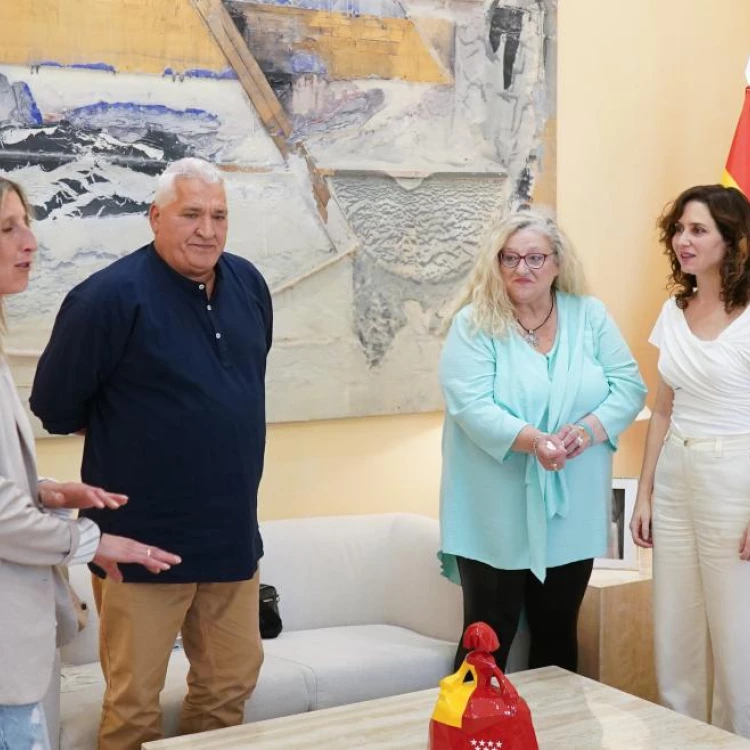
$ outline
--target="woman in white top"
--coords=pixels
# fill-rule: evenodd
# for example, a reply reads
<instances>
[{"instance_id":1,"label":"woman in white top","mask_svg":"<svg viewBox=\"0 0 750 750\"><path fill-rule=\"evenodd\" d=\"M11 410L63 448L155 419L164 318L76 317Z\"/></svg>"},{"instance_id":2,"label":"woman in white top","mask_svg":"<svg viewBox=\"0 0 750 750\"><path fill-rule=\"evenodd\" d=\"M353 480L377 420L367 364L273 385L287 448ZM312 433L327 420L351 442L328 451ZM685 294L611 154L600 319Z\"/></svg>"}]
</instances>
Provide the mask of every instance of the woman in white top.
<instances>
[{"instance_id":1,"label":"woman in white top","mask_svg":"<svg viewBox=\"0 0 750 750\"><path fill-rule=\"evenodd\" d=\"M93 560L120 581L118 562L139 563L155 574L180 562L179 557L122 537L102 534L90 519L73 519L71 509L92 507L116 509L128 499L81 483L61 483L37 480L32 430L19 400L0 346L0 593L0 750L47 750L49 744L41 702L51 680L56 648L77 633L75 613L63 566ZM2 300L4 296L26 290L37 244L29 225L30 208L19 185L0 177L0 333L2 328Z\"/></svg>"},{"instance_id":2,"label":"woman in white top","mask_svg":"<svg viewBox=\"0 0 750 750\"><path fill-rule=\"evenodd\" d=\"M671 285L675 295L664 304L649 341L659 348L659 384L648 432L637 500L630 526L635 543L642 547L653 547L655 648L658 684L662 703L675 710L750 738L750 397L750 203L739 190L715 185L692 187L681 194L660 219L661 240L671 263Z\"/></svg>"}]
</instances>

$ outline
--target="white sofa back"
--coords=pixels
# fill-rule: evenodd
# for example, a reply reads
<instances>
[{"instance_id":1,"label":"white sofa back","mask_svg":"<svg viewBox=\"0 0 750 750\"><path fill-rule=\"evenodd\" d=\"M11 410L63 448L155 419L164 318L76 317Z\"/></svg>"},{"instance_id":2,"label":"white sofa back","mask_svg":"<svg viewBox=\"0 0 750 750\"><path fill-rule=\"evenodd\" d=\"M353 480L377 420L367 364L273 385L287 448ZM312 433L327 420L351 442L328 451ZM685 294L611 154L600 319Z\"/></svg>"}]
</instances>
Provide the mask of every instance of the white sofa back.
<instances>
[{"instance_id":1,"label":"white sofa back","mask_svg":"<svg viewBox=\"0 0 750 750\"><path fill-rule=\"evenodd\" d=\"M260 524L265 553L260 565L261 581L275 586L280 596L280 609L284 630L289 631L346 625L383 623L402 626L432 637L455 642L460 635L462 623L462 604L460 588L442 578L436 556L439 545L439 527L435 519L409 514L379 514L371 515L320 517L271 521ZM72 584L89 607L89 626L62 651L63 662L73 665L98 661L98 619L94 605L89 573L85 566L73 566L70 571Z\"/></svg>"},{"instance_id":2,"label":"white sofa back","mask_svg":"<svg viewBox=\"0 0 750 750\"><path fill-rule=\"evenodd\" d=\"M456 642L462 625L462 604L460 588L442 578L436 555L439 547L439 526L435 519L409 514L379 514L309 518L267 522L261 525L265 554L260 566L262 582L275 585L281 598L280 607L284 628L290 631L333 626L382 623L402 626L433 637Z\"/></svg>"},{"instance_id":3,"label":"white sofa back","mask_svg":"<svg viewBox=\"0 0 750 750\"><path fill-rule=\"evenodd\" d=\"M463 623L463 599L460 586L450 582L441 575L437 554L440 543L439 525L437 521L423 516L402 514L394 516L392 530L392 555L390 562L389 589L386 593L387 621L432 637L456 643L461 638Z\"/></svg>"}]
</instances>

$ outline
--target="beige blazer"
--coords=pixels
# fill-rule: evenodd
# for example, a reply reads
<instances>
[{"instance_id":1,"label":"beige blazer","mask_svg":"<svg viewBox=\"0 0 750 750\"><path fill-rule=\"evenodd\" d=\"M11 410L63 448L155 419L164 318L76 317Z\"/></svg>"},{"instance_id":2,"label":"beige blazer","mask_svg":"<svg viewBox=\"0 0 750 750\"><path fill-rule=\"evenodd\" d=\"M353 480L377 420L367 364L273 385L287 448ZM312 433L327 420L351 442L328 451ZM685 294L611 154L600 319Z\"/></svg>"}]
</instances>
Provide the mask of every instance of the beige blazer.
<instances>
[{"instance_id":1,"label":"beige blazer","mask_svg":"<svg viewBox=\"0 0 750 750\"><path fill-rule=\"evenodd\" d=\"M32 703L43 699L51 680L57 637L57 620L67 624L75 616L61 572L52 566L64 565L77 550L79 538L76 522L47 513L38 500L36 465L32 432L5 361L0 357L0 598L0 705Z\"/></svg>"}]
</instances>

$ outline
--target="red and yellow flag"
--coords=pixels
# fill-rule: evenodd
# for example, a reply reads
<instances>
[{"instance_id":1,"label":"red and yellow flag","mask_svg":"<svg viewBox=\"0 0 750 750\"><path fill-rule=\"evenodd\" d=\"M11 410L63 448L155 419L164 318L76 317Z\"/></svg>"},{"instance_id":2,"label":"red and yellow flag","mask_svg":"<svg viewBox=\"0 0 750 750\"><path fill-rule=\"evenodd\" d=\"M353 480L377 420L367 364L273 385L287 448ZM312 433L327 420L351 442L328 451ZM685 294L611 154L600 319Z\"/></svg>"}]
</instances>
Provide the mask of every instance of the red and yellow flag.
<instances>
[{"instance_id":1,"label":"red and yellow flag","mask_svg":"<svg viewBox=\"0 0 750 750\"><path fill-rule=\"evenodd\" d=\"M733 187L737 188L750 198L750 86L747 86L745 94L745 98L743 107L722 177L722 184L727 187Z\"/></svg>"}]
</instances>

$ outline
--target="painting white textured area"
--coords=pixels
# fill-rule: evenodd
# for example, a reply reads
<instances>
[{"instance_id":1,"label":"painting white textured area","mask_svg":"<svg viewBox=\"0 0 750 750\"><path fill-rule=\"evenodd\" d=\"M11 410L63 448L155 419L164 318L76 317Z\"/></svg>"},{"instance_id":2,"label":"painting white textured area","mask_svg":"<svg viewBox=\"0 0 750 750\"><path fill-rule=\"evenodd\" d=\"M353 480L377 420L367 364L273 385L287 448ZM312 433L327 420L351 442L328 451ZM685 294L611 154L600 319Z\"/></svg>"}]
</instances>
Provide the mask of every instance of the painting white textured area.
<instances>
[{"instance_id":1,"label":"painting white textured area","mask_svg":"<svg viewBox=\"0 0 750 750\"><path fill-rule=\"evenodd\" d=\"M187 155L204 157L224 169L230 207L229 250L253 261L266 276L275 301L275 341L268 372L268 412L271 422L433 410L441 406L435 371L440 350L441 312L468 270L481 235L495 217L530 199L538 173L553 171L547 132L554 111L555 1L343 0L227 0L225 5L294 127L289 142L303 144L333 194L324 219L314 201L308 165L296 155L282 154L267 133L251 101L233 73L174 72L166 60L164 76L118 73L101 60L81 60L81 65L0 66L0 171L25 186L35 206L40 250L29 292L7 300L9 333L6 343L21 391L28 392L38 352L43 349L63 297L79 281L150 240L146 215L156 176L168 162Z\"/></svg>"}]
</instances>

